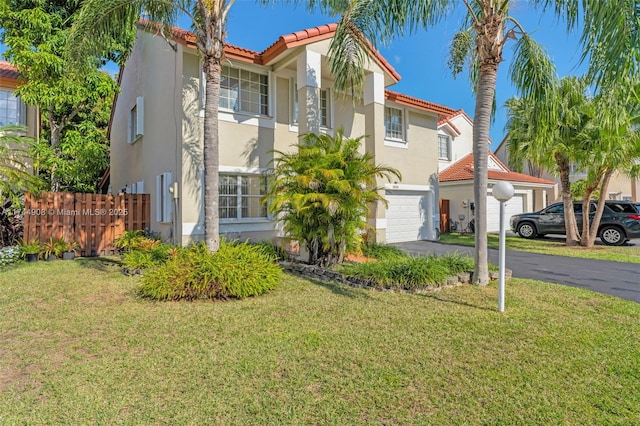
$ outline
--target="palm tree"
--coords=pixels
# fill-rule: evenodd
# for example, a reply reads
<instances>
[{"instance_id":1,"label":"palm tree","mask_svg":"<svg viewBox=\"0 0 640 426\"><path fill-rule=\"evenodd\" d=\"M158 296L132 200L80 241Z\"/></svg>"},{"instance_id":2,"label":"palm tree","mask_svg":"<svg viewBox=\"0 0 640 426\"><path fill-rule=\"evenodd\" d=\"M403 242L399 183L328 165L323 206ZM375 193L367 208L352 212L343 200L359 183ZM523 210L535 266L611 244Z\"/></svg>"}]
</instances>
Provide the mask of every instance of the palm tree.
<instances>
[{"instance_id":1,"label":"palm tree","mask_svg":"<svg viewBox=\"0 0 640 426\"><path fill-rule=\"evenodd\" d=\"M473 137L474 145L474 194L477 218L474 282L483 285L488 283L486 217L488 139L497 73L505 44L511 39L517 39L513 66L511 70L512 79L527 96L544 99L551 83L554 72L553 67L540 48L509 13L515 0L377 0L314 1L342 14L331 46L332 72L336 79L335 84L338 90L359 88L363 80L363 66L372 43L385 42L421 27L428 28L448 16L456 6L465 6L467 14L466 28L457 34L452 45L452 59L450 63L455 73L459 72L469 58L476 91ZM559 17L565 18L569 29L583 23L582 42L585 54L591 53L591 75L597 82L609 82L619 76L638 71L640 52L637 47L640 36L639 13L636 0L622 0L615 2L596 0L569 1L559 0L530 0L532 5L551 10Z\"/></svg>"},{"instance_id":2,"label":"palm tree","mask_svg":"<svg viewBox=\"0 0 640 426\"><path fill-rule=\"evenodd\" d=\"M229 11L235 0L86 0L82 10L74 24L69 43L69 54L79 59L88 53L94 54L103 53L111 48L111 42L119 33L131 30L143 15L150 21L149 25L154 26L160 31L165 31L165 26L174 25L181 14L190 17L196 39L197 49L202 59L205 78L205 91L203 159L204 173L204 238L208 249L213 252L218 250L220 242L219 232L218 187L219 154L218 115L222 63L224 55L225 28Z\"/></svg>"},{"instance_id":3,"label":"palm tree","mask_svg":"<svg viewBox=\"0 0 640 426\"><path fill-rule=\"evenodd\" d=\"M632 175L640 168L637 163L640 159L640 131L634 122L640 109L640 102L638 98L633 96L632 86L621 84L614 89L601 91L592 101L592 110L593 118L589 129L587 142L584 148L584 163L588 173L583 201L583 212L586 212L592 195L597 189L600 195L593 221L584 220L580 244L581 246L590 247L594 245L603 211L609 183L613 174L617 171Z\"/></svg>"},{"instance_id":4,"label":"palm tree","mask_svg":"<svg viewBox=\"0 0 640 426\"><path fill-rule=\"evenodd\" d=\"M391 176L402 177L396 169L373 164L373 156L369 153L360 154L359 150L363 137L345 139L343 129L337 129L335 136L308 134L304 135L298 151L292 152L275 151L273 176L265 200L269 201L269 211L283 221L285 231L293 237L302 241L310 254L310 263L329 265L342 262L346 253L359 250L362 234L365 232L371 204L384 200L380 194L382 187L377 187L376 180L382 178L387 179Z\"/></svg>"},{"instance_id":5,"label":"palm tree","mask_svg":"<svg viewBox=\"0 0 640 426\"><path fill-rule=\"evenodd\" d=\"M566 244L570 246L578 244L580 238L573 207L573 197L571 193L570 181L571 163L581 165L581 154L585 152L586 135L585 130L591 121L588 113L589 99L586 93L587 86L586 80L574 77L567 77L554 83L543 101L529 98L512 98L507 101L508 115L506 129L510 136L507 146L511 163L518 164L526 160L559 176L566 226Z\"/></svg>"}]
</instances>

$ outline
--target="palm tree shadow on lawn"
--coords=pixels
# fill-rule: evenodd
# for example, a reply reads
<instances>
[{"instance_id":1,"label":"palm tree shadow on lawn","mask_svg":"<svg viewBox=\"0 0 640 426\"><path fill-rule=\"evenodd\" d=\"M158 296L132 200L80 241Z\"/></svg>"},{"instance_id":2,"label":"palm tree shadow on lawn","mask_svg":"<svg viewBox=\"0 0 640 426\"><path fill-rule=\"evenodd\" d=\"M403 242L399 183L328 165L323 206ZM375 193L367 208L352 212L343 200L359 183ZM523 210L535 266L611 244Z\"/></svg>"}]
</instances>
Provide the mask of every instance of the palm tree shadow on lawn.
<instances>
[{"instance_id":1,"label":"palm tree shadow on lawn","mask_svg":"<svg viewBox=\"0 0 640 426\"><path fill-rule=\"evenodd\" d=\"M98 257L81 257L74 260L78 264L83 267L93 269L104 272L119 272L122 266L120 260L113 257L108 257L100 256Z\"/></svg>"}]
</instances>

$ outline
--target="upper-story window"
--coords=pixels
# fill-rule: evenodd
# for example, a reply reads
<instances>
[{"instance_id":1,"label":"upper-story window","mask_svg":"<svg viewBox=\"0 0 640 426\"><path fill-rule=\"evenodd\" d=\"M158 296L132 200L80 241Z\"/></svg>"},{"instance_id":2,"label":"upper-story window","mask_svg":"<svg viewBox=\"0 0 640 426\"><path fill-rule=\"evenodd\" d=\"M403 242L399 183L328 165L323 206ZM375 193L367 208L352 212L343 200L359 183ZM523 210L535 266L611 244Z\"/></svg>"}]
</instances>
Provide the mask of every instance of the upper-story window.
<instances>
[{"instance_id":1,"label":"upper-story window","mask_svg":"<svg viewBox=\"0 0 640 426\"><path fill-rule=\"evenodd\" d=\"M439 159L446 160L451 160L451 138L447 135L438 135L438 155Z\"/></svg>"},{"instance_id":2,"label":"upper-story window","mask_svg":"<svg viewBox=\"0 0 640 426\"><path fill-rule=\"evenodd\" d=\"M319 89L319 112L320 126L330 128L330 113L331 109L330 104L330 95L328 89ZM297 84L294 82L292 85L292 90L293 94L292 99L292 124L299 124L299 108Z\"/></svg>"},{"instance_id":3,"label":"upper-story window","mask_svg":"<svg viewBox=\"0 0 640 426\"><path fill-rule=\"evenodd\" d=\"M26 117L24 104L22 102L19 97L15 96L12 90L0 89L0 126L13 125L26 125Z\"/></svg>"},{"instance_id":4,"label":"upper-story window","mask_svg":"<svg viewBox=\"0 0 640 426\"><path fill-rule=\"evenodd\" d=\"M385 137L392 140L399 141L406 141L405 128L405 123L404 119L403 110L401 109L390 107L385 107L385 117L384 121L385 127Z\"/></svg>"},{"instance_id":5,"label":"upper-story window","mask_svg":"<svg viewBox=\"0 0 640 426\"><path fill-rule=\"evenodd\" d=\"M235 111L264 115L269 115L269 110L268 98L269 90L269 75L243 69L232 68L228 66L223 66L221 78L219 107L223 109L229 109Z\"/></svg>"}]
</instances>

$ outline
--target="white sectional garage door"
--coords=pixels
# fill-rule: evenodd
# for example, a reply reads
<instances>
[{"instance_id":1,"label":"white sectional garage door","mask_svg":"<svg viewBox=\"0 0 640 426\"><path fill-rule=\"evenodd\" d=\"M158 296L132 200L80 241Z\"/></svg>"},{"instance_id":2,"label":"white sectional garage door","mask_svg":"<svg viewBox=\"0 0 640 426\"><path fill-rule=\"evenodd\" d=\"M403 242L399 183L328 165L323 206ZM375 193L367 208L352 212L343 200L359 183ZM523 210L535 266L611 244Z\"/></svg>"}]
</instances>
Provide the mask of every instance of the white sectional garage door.
<instances>
[{"instance_id":1,"label":"white sectional garage door","mask_svg":"<svg viewBox=\"0 0 640 426\"><path fill-rule=\"evenodd\" d=\"M428 238L429 229L428 224L428 215L431 193L428 191L387 191L385 197L388 202L388 207L386 211L386 221L387 225L386 234L386 241L390 243L423 240Z\"/></svg>"},{"instance_id":2,"label":"white sectional garage door","mask_svg":"<svg viewBox=\"0 0 640 426\"><path fill-rule=\"evenodd\" d=\"M500 206L498 201L490 194L487 197L487 224L488 232L499 232L499 210ZM505 215L504 219L505 223L505 229L509 230L511 216L522 213L524 208L524 196L521 194L515 194L510 200L506 202L505 209Z\"/></svg>"}]
</instances>

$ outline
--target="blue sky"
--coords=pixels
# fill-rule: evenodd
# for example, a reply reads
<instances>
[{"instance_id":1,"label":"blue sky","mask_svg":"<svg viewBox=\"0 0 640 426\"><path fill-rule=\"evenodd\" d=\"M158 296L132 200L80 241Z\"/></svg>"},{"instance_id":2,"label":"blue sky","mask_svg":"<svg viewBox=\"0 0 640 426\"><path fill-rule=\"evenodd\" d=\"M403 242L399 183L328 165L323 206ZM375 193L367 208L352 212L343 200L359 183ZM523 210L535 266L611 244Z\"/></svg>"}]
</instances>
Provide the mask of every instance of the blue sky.
<instances>
[{"instance_id":1,"label":"blue sky","mask_svg":"<svg viewBox=\"0 0 640 426\"><path fill-rule=\"evenodd\" d=\"M378 46L381 53L401 75L401 81L388 89L458 109L463 108L470 116L474 115L475 100L468 77L464 72L454 79L447 65L449 44L453 36L461 27L462 17L453 15L428 31L421 30L412 36L394 40L389 46ZM264 7L258 5L252 0L237 0L232 7L228 20L227 41L232 44L258 51L262 51L276 40L281 35L319 25L337 21L337 17L310 13L303 7L286 6L282 4ZM579 33L567 34L565 25L550 14L537 14L529 8L526 1L515 2L512 13L522 25L537 41L543 45L556 65L559 76L583 74L586 66L577 67L582 52L578 43ZM491 130L491 149L495 149L504 137L505 112L503 105L505 100L516 94L509 81L508 72L513 44L506 46L504 55L505 61L500 65L497 90L497 114ZM189 29L189 22L180 22L181 26Z\"/></svg>"}]
</instances>

